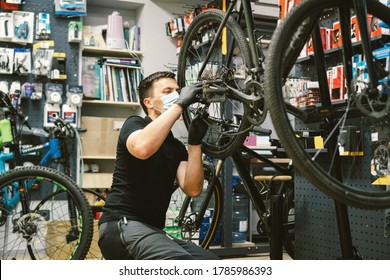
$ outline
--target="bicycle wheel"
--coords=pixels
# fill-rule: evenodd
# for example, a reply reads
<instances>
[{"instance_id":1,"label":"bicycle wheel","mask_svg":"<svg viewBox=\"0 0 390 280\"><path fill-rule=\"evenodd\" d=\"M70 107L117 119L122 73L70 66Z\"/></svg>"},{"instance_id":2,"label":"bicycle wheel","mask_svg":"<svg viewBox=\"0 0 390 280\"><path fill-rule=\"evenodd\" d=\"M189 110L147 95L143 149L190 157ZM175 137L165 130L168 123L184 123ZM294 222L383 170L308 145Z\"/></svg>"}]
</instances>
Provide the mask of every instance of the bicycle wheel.
<instances>
[{"instance_id":1,"label":"bicycle wheel","mask_svg":"<svg viewBox=\"0 0 390 280\"><path fill-rule=\"evenodd\" d=\"M104 259L98 245L99 236L98 233L98 219L100 218L100 214L105 203L106 197L104 193L96 191L92 189L82 188L82 192L83 191L92 209L92 216L94 217L93 232L92 240L91 245L85 259L98 260L102 260Z\"/></svg>"},{"instance_id":2,"label":"bicycle wheel","mask_svg":"<svg viewBox=\"0 0 390 280\"><path fill-rule=\"evenodd\" d=\"M200 196L192 198L185 195L179 188L172 196L171 202L166 215L166 222L165 231L174 237L185 240L189 240L202 247L207 249L211 245L217 243L219 238L218 233L220 221L222 213L222 187L220 182L214 174L213 164L204 164L205 174L205 178L202 192Z\"/></svg>"},{"instance_id":3,"label":"bicycle wheel","mask_svg":"<svg viewBox=\"0 0 390 280\"><path fill-rule=\"evenodd\" d=\"M389 94L389 75L380 59L373 58L375 72L378 78L363 82L356 71L355 75L352 68L352 57L356 58L365 49L376 49L383 46L384 37L379 40L363 40L363 30L368 34L367 28L359 27L362 35L361 42L353 42L350 35L350 16L355 13L352 0L341 1L331 0L307 0L297 5L278 26L273 35L269 49L265 74L265 99L274 125L282 144L297 170L309 180L316 187L330 197L341 202L358 208L373 209L390 208L390 193L381 187L375 187L361 174L370 172L369 168L364 169L364 156L342 156L338 144L342 142L341 132L349 129L347 125L363 127L379 117L386 117L390 105ZM318 23L326 28L327 20L332 16L339 16L342 47L337 48L324 52ZM346 98L338 100L337 91L330 91L327 80L327 68L341 63L344 68L345 78ZM316 150L310 149L295 136L304 130L310 130L313 134L323 136L325 149ZM377 1L367 1L367 12L390 26L390 8L382 5ZM300 90L290 85L302 83L303 79L293 80L297 77L307 77L306 80L319 82L315 90ZM312 42L314 46L314 53L304 58L298 56ZM374 53L366 51L366 56ZM369 43L362 47L362 42ZM305 103L300 103L303 96Z\"/></svg>"},{"instance_id":4,"label":"bicycle wheel","mask_svg":"<svg viewBox=\"0 0 390 280\"><path fill-rule=\"evenodd\" d=\"M181 87L187 86L200 81L204 83L204 90L199 102L188 107L183 113L184 120L187 127L198 112L206 112L209 129L202 142L202 147L205 154L215 158L224 158L232 154L243 142L248 133L251 121L260 123L263 116L261 106L250 111L249 104L244 106L242 102L237 101L237 92L257 98L262 94L261 86L257 83L251 81L247 74L252 65L249 47L242 30L232 17L227 21L226 30L226 40L217 40L215 46L211 48L211 42L216 35L218 26L220 25L225 13L220 10L211 9L197 15L191 23L184 37L178 61L178 82ZM210 57L206 62L206 57L209 49L211 53ZM226 42L228 52L222 52ZM201 71L201 65L205 63L205 68ZM250 103L255 106L255 102Z\"/></svg>"},{"instance_id":5,"label":"bicycle wheel","mask_svg":"<svg viewBox=\"0 0 390 280\"><path fill-rule=\"evenodd\" d=\"M92 235L92 214L84 195L70 178L50 168L38 166L15 168L0 177L0 207L1 211L0 222L0 255L2 260L17 259L37 259L50 260L84 259L90 246Z\"/></svg>"}]
</instances>

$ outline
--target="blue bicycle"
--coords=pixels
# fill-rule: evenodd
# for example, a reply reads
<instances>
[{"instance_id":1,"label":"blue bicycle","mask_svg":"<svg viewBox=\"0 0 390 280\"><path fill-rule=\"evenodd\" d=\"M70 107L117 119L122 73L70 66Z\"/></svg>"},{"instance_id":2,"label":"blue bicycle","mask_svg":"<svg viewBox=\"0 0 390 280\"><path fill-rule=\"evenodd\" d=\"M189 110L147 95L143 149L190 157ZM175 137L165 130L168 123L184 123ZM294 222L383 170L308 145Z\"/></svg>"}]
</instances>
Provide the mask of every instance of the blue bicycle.
<instances>
[{"instance_id":1,"label":"blue bicycle","mask_svg":"<svg viewBox=\"0 0 390 280\"><path fill-rule=\"evenodd\" d=\"M93 221L91 209L82 191L68 175L68 165L64 163L65 169L60 171L44 166L23 166L25 157L37 151L46 152L40 161L40 165L47 165L52 161L57 161L62 158L61 153L61 144L63 137L68 136L70 126L58 118L55 128L50 130L47 143L29 148L20 148L21 132L20 126L27 125L27 119L19 110L14 107L8 95L0 91L0 105L3 109L3 118L0 122L1 139L0 144L0 204L0 259L84 259L88 252L93 234ZM12 167L6 172L6 163Z\"/></svg>"}]
</instances>

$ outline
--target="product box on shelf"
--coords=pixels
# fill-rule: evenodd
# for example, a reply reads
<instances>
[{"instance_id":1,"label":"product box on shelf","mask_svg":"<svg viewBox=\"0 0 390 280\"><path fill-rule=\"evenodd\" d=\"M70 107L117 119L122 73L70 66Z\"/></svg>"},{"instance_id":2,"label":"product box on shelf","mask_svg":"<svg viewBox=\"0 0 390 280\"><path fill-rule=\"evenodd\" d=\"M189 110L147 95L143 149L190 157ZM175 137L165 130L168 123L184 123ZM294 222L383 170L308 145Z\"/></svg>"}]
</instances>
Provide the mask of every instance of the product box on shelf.
<instances>
[{"instance_id":1,"label":"product box on shelf","mask_svg":"<svg viewBox=\"0 0 390 280\"><path fill-rule=\"evenodd\" d=\"M353 17L352 15L350 22L351 38L352 42L356 42L360 41L360 33L359 26L357 21L357 17L355 14Z\"/></svg>"},{"instance_id":2,"label":"product box on shelf","mask_svg":"<svg viewBox=\"0 0 390 280\"><path fill-rule=\"evenodd\" d=\"M383 69L389 73L390 71L390 43L386 43L384 47L374 50L373 53L374 58L378 61ZM389 75L382 80L380 81L381 85L384 81L385 82L389 83L390 81Z\"/></svg>"},{"instance_id":3,"label":"product box on shelf","mask_svg":"<svg viewBox=\"0 0 390 280\"><path fill-rule=\"evenodd\" d=\"M344 100L345 90L344 69L343 65L339 65L332 68L331 85L330 89L331 95L331 100L332 102L337 101Z\"/></svg>"},{"instance_id":4,"label":"product box on shelf","mask_svg":"<svg viewBox=\"0 0 390 280\"><path fill-rule=\"evenodd\" d=\"M278 5L280 9L280 19L282 20L287 14L290 9L295 5L301 2L303 0L279 0L278 3Z\"/></svg>"},{"instance_id":5,"label":"product box on shelf","mask_svg":"<svg viewBox=\"0 0 390 280\"><path fill-rule=\"evenodd\" d=\"M323 50L326 50L327 44L326 42L327 36L326 28L324 27L320 27L320 31L321 37L322 42ZM311 55L314 54L314 47L312 42L312 38L311 37L307 44L307 55Z\"/></svg>"},{"instance_id":6,"label":"product box on shelf","mask_svg":"<svg viewBox=\"0 0 390 280\"><path fill-rule=\"evenodd\" d=\"M114 118L92 117L83 116L81 119L81 127L87 129L87 131L81 135L81 140L83 152L83 156L88 157L110 157L114 158L116 154L116 150L117 142L120 130L125 120L121 118Z\"/></svg>"},{"instance_id":7,"label":"product box on shelf","mask_svg":"<svg viewBox=\"0 0 390 280\"><path fill-rule=\"evenodd\" d=\"M377 18L371 15L368 15L368 22L369 30L371 37L375 37L383 35L389 35L390 33L390 29L383 27L382 29L381 24L382 22Z\"/></svg>"},{"instance_id":8,"label":"product box on shelf","mask_svg":"<svg viewBox=\"0 0 390 280\"><path fill-rule=\"evenodd\" d=\"M342 40L340 28L340 23L341 22L337 21L333 23L333 48L338 48L342 46Z\"/></svg>"},{"instance_id":9,"label":"product box on shelf","mask_svg":"<svg viewBox=\"0 0 390 280\"><path fill-rule=\"evenodd\" d=\"M332 49L333 47L334 36L334 32L333 28L327 28L326 31L326 50Z\"/></svg>"}]
</instances>

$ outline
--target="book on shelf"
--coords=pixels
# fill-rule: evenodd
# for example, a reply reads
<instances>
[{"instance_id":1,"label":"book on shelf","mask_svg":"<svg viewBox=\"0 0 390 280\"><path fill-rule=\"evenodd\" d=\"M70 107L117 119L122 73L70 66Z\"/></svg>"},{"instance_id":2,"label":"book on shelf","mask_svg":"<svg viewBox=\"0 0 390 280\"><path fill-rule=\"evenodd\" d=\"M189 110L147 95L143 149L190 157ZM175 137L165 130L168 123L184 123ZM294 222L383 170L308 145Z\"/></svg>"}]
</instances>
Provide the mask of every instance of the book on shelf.
<instances>
[{"instance_id":1,"label":"book on shelf","mask_svg":"<svg viewBox=\"0 0 390 280\"><path fill-rule=\"evenodd\" d=\"M89 95L87 98L105 101L120 102L138 102L138 85L142 78L142 72L141 67L135 66L126 62L124 64L120 63L116 64L103 59L93 58L89 60L85 60L86 62L83 69L83 84Z\"/></svg>"},{"instance_id":2,"label":"book on shelf","mask_svg":"<svg viewBox=\"0 0 390 280\"><path fill-rule=\"evenodd\" d=\"M102 61L103 63L116 64L125 66L129 66L140 67L141 65L140 60L136 58L129 58L111 57L102 57Z\"/></svg>"},{"instance_id":3,"label":"book on shelf","mask_svg":"<svg viewBox=\"0 0 390 280\"><path fill-rule=\"evenodd\" d=\"M129 96L128 85L126 83L125 74L125 70L127 69L121 69L123 68L119 69L119 73L121 85L123 100L125 102L129 102Z\"/></svg>"},{"instance_id":4,"label":"book on shelf","mask_svg":"<svg viewBox=\"0 0 390 280\"><path fill-rule=\"evenodd\" d=\"M101 93L100 89L102 84L100 72L101 70L101 66L99 62L99 58L93 57L82 57L82 82L84 97L92 99L101 99Z\"/></svg>"},{"instance_id":5,"label":"book on shelf","mask_svg":"<svg viewBox=\"0 0 390 280\"><path fill-rule=\"evenodd\" d=\"M141 37L140 31L140 27L136 25L135 25L131 27L129 31L129 50L132 51L139 51L140 49L140 35Z\"/></svg>"},{"instance_id":6,"label":"book on shelf","mask_svg":"<svg viewBox=\"0 0 390 280\"><path fill-rule=\"evenodd\" d=\"M120 68L114 67L115 71L117 87L117 101L119 102L123 102L123 93L122 84L120 76Z\"/></svg>"}]
</instances>

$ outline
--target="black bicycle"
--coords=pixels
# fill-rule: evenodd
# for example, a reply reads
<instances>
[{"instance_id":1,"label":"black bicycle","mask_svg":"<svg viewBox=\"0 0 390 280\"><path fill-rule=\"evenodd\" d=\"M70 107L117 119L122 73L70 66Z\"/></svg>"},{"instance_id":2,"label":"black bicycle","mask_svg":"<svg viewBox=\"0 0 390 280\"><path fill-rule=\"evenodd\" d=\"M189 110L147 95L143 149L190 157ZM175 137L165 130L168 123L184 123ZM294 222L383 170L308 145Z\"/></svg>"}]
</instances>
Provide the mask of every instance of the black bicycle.
<instances>
[{"instance_id":1,"label":"black bicycle","mask_svg":"<svg viewBox=\"0 0 390 280\"><path fill-rule=\"evenodd\" d=\"M267 240L267 242L278 240L281 252L282 244L289 255L294 259L294 229L295 221L293 171L291 165L283 166L275 162L276 150L272 156L262 155L245 146L241 145L237 151L231 155L233 163L242 182L243 189L241 191L250 198L259 217L257 228L260 237ZM217 242L223 223L222 218L224 210L223 202L224 190L221 184L223 169L226 158L215 160L204 160L205 179L203 190L199 197L191 198L178 191L173 194L167 214L167 225L165 230L174 237L191 241L206 249ZM250 169L250 161L255 159L273 169L272 175L256 179ZM272 201L275 195L280 199L278 209L279 213L278 228L276 233L272 233L273 224ZM288 179L281 183L276 180L282 175ZM270 130L260 130L263 132L270 133Z\"/></svg>"},{"instance_id":2,"label":"black bicycle","mask_svg":"<svg viewBox=\"0 0 390 280\"><path fill-rule=\"evenodd\" d=\"M239 9L235 9L238 1L232 0L226 11L209 9L196 16L186 32L179 57L178 72L179 85L184 86L198 82L203 83L204 91L197 102L184 111L184 118L187 128L196 114L202 114L210 128L202 142L202 146L206 154L216 158L222 158L234 154L239 148L252 126L261 124L269 109L278 136L297 170L305 176L319 189L337 201L359 208L372 209L390 208L390 192L368 184L363 188L354 186L352 182L357 166L362 163L363 157L353 156L341 157L339 149L340 136L348 132L348 125L358 127L371 121L387 119L390 106L389 89L389 71L378 53L388 40L388 36L381 36L371 39L368 26L379 27L376 23L381 21L390 26L390 8L378 1L352 0L339 1L331 0L307 0L300 3L291 11L277 28L273 36L266 60L261 48L261 38L255 28L249 0L242 0ZM317 95L311 91L307 92L312 100L303 106L290 103L291 98L287 100L285 94L290 80L302 74L311 81L318 81ZM347 98L333 103L327 81L327 69L330 55L333 59L332 65L344 64ZM320 26L332 16L337 17L340 23L340 32L343 47L323 52ZM296 136L308 129L316 136L321 136L324 140L324 149L316 149L306 148ZM361 38L359 42L353 42L350 35L351 14L356 16ZM352 58L359 54L365 58L366 66L360 69L366 75L355 75ZM314 52L306 59L298 58L303 48L309 45L314 47ZM315 63L315 68L307 67L309 63ZM359 78L369 76L368 80Z\"/></svg>"}]
</instances>

